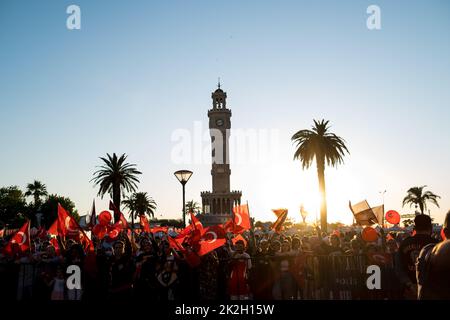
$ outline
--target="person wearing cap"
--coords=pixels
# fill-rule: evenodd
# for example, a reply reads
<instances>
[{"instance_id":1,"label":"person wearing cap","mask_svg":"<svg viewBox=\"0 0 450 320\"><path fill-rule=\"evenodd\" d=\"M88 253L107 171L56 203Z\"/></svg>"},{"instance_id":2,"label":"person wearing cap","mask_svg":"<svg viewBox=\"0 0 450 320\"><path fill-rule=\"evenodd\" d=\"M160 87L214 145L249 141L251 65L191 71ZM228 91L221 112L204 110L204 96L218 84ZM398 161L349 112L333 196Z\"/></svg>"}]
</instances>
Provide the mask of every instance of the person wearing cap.
<instances>
[{"instance_id":1,"label":"person wearing cap","mask_svg":"<svg viewBox=\"0 0 450 320\"><path fill-rule=\"evenodd\" d=\"M396 255L396 262L395 264L397 276L405 288L405 298L410 299L416 299L417 297L416 261L422 248L431 243L436 243L436 240L431 237L432 227L431 218L423 214L415 216L414 225L415 235L407 238L401 242L399 249Z\"/></svg>"}]
</instances>

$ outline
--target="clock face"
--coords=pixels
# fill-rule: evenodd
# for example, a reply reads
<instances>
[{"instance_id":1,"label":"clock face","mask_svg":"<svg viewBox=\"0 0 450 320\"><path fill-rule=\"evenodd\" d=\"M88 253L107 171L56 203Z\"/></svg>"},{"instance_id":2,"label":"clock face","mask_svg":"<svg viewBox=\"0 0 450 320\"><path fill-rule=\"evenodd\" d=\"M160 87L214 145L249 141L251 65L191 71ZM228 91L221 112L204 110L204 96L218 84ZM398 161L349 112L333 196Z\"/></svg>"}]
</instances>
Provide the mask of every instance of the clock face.
<instances>
[{"instance_id":1,"label":"clock face","mask_svg":"<svg viewBox=\"0 0 450 320\"><path fill-rule=\"evenodd\" d=\"M222 126L224 122L223 121L222 119L217 119L216 122L217 127L218 126Z\"/></svg>"}]
</instances>

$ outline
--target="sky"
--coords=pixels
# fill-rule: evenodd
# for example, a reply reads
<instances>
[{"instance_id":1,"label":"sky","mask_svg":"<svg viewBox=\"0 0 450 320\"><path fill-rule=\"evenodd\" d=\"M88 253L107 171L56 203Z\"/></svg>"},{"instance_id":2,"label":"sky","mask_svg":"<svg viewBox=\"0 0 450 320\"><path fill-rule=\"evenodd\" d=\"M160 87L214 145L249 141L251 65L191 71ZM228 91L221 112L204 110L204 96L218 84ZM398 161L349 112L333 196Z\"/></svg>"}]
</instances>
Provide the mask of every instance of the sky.
<instances>
[{"instance_id":1,"label":"sky","mask_svg":"<svg viewBox=\"0 0 450 320\"><path fill-rule=\"evenodd\" d=\"M345 139L350 152L342 166L326 169L329 220L349 223L352 219L347 203L367 199L372 206L381 204L383 190L386 210L392 209L404 214L414 213L414 208L402 207L402 199L410 187L425 185L440 197L440 208L430 206L431 214L439 223L450 208L450 126L450 3L444 0L420 1L199 1L23 1L1 0L0 5L0 186L17 185L22 188L36 179L45 183L49 192L71 197L81 215L87 213L97 192L91 180L100 157L108 153L125 153L141 172L139 190L148 192L158 204L157 218L177 218L181 217L181 186L172 173L180 168L195 172L186 187L186 198L201 202L200 193L211 189L207 110L211 108L211 92L217 88L218 76L228 96L227 105L232 110L231 185L233 190L242 190L242 201L248 202L251 214L261 220L275 220L271 208L287 207L291 218L300 220L299 207L302 202L309 212L308 221L314 221L318 212L316 168L302 170L300 163L293 160L294 147L290 139L297 130L310 128L314 119L329 119L332 131ZM81 30L68 30L66 8L73 3L81 8ZM381 12L381 30L369 30L366 25L368 5L379 5ZM179 158L176 152L181 136L191 141L190 156ZM97 199L97 208L106 209L109 198ZM246 145L240 133L252 137Z\"/></svg>"}]
</instances>

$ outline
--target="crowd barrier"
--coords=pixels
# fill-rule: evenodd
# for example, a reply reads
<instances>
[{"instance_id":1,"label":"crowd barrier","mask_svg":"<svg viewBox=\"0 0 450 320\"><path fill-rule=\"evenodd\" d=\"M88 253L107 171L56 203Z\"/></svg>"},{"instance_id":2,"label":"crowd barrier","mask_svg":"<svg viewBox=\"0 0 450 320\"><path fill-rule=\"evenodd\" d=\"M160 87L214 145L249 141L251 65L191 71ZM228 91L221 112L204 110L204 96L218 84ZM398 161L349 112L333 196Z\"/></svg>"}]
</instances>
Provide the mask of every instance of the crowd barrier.
<instances>
[{"instance_id":1,"label":"crowd barrier","mask_svg":"<svg viewBox=\"0 0 450 320\"><path fill-rule=\"evenodd\" d=\"M297 296L291 299L314 300L359 300L402 299L402 290L395 273L393 262L379 265L381 272L381 289L375 290L370 290L367 285L367 279L370 275L367 271L367 267L373 263L364 255L305 255L301 267L301 281L299 281ZM13 299L24 300L35 298L33 293L41 270L38 265L31 263L3 265L0 271L0 277L3 284L0 296L4 299L9 300ZM250 279L253 273L258 272L258 263L265 259L272 265L271 271L275 274L279 271L281 260L288 260L291 267L295 262L296 257L268 256L264 257L252 257L253 268L250 272ZM230 259L220 259L225 266ZM271 286L276 284L276 277Z\"/></svg>"}]
</instances>

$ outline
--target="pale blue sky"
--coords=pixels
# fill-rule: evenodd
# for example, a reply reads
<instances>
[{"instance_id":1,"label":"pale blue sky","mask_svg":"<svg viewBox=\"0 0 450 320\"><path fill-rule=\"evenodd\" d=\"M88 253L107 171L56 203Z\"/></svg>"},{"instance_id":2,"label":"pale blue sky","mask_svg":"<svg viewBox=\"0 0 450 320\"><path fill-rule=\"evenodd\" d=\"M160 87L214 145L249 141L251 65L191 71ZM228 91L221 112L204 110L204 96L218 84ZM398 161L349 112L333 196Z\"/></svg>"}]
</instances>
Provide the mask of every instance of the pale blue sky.
<instances>
[{"instance_id":1,"label":"pale blue sky","mask_svg":"<svg viewBox=\"0 0 450 320\"><path fill-rule=\"evenodd\" d=\"M409 208L401 209L401 200L410 186L425 185L441 196L441 209L429 207L440 222L449 208L450 154L450 5L448 1L74 1L16 1L0 0L0 134L1 140L0 185L25 185L36 178L46 183L50 192L68 196L74 200L81 214L88 211L96 191L90 181L99 157L107 152L126 153L143 173L140 188L154 197L158 204L158 216L178 217L181 205L181 187L172 172L181 168L191 169L195 172L187 187L187 198L200 201L200 191L211 189L210 164L176 164L171 160L172 133L178 129L193 130L195 120L206 126L211 94L220 75L233 114L232 127L238 129L273 129L279 132L278 159L271 162L232 164L232 188L243 190L243 201L248 200L253 214L262 219L273 219L272 207L288 207L292 215L298 218L298 207L302 201L313 210L310 199L317 187L314 167L303 173L299 164L292 161L293 147L289 137L297 130L310 127L313 118L329 119L335 132L346 139L351 153L342 167L327 170L330 220L350 221L348 200L356 201L367 198L373 206L382 202L378 191L386 189L386 209L397 209L410 214ZM381 7L382 31L369 31L366 27L366 9L372 3ZM66 7L74 3L81 7L82 29L70 31L66 28Z\"/></svg>"}]
</instances>

